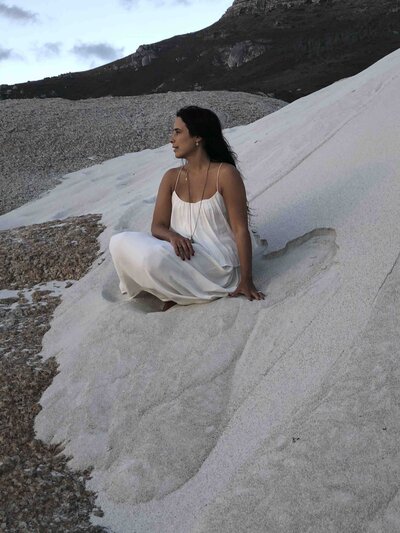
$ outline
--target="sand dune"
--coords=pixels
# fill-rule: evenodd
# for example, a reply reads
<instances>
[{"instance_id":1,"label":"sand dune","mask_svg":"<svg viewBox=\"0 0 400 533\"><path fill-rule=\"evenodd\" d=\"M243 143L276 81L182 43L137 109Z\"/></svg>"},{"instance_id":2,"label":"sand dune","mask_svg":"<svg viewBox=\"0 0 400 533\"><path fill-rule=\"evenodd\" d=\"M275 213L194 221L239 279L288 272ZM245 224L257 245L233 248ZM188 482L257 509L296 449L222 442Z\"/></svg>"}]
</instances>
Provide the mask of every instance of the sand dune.
<instances>
[{"instance_id":1,"label":"sand dune","mask_svg":"<svg viewBox=\"0 0 400 533\"><path fill-rule=\"evenodd\" d=\"M150 312L146 305L121 296L110 256L65 292L44 340L42 357L56 356L61 370L40 401L43 407L36 420L37 436L49 442L64 442L73 467L95 466L90 486L97 491L105 517L94 519L116 532L188 533L398 531L400 523L396 501L399 488L399 347L400 157L398 149L400 105L400 53L394 52L357 76L340 81L253 123L225 131L239 157L259 234L268 240L270 247L254 259L255 283L266 295L265 301L250 302L244 299L224 299L208 304L173 308L166 313ZM107 228L100 237L101 249L107 251L110 236L124 230L148 231L158 183L164 170L175 163L168 145L158 149L129 154L69 175L49 195L0 217L0 227L5 228L86 213L100 213Z\"/></svg>"}]
</instances>

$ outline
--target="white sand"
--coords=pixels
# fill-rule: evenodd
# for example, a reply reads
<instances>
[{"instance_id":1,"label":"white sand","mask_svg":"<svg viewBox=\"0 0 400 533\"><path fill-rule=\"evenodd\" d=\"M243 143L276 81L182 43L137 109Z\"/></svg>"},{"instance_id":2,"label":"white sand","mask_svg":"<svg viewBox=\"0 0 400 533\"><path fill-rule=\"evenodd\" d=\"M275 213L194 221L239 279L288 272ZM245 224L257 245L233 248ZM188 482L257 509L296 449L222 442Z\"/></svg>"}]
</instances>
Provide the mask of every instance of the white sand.
<instances>
[{"instance_id":1,"label":"white sand","mask_svg":"<svg viewBox=\"0 0 400 533\"><path fill-rule=\"evenodd\" d=\"M66 453L73 455L72 466L95 467L90 487L97 491L105 516L94 520L118 532L188 533L287 532L400 531L398 496L400 485L399 361L400 247L400 177L399 128L400 104L400 54L398 50L355 77L342 80L252 124L225 131L240 158L251 203L257 213L257 227L274 252L290 244L283 252L255 260L255 282L268 296L261 302L225 299L208 304L172 309L166 313L147 313L145 307L120 295L117 278L107 248L112 234L126 229L148 231L158 184L164 170L175 164L169 146L127 155L69 175L47 196L0 217L1 229L87 213L102 213L107 228L99 241L108 258L67 291L44 338L43 357L56 355L61 370L42 398L43 409L35 421L38 437L51 442L66 441Z\"/></svg>"}]
</instances>

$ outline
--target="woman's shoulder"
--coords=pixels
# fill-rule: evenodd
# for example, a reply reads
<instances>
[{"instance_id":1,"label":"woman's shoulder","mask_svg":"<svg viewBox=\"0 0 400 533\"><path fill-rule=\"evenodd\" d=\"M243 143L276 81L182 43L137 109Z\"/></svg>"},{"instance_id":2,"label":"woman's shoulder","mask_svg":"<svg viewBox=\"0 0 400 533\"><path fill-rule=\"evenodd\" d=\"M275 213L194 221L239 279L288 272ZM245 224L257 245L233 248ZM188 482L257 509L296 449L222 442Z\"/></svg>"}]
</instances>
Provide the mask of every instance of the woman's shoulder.
<instances>
[{"instance_id":1,"label":"woman's shoulder","mask_svg":"<svg viewBox=\"0 0 400 533\"><path fill-rule=\"evenodd\" d=\"M183 167L181 166L177 167L173 167L168 169L164 174L164 176L168 175L169 176L176 176Z\"/></svg>"},{"instance_id":2,"label":"woman's shoulder","mask_svg":"<svg viewBox=\"0 0 400 533\"><path fill-rule=\"evenodd\" d=\"M160 187L165 187L170 190L171 194L174 189L175 189L175 185L177 181L180 169L182 169L182 167L172 167L165 171L160 184Z\"/></svg>"},{"instance_id":3,"label":"woman's shoulder","mask_svg":"<svg viewBox=\"0 0 400 533\"><path fill-rule=\"evenodd\" d=\"M222 184L225 182L231 182L239 179L241 180L242 178L240 173L236 166L230 163L224 162L222 164L218 164L220 165L219 170L219 176Z\"/></svg>"},{"instance_id":4,"label":"woman's shoulder","mask_svg":"<svg viewBox=\"0 0 400 533\"><path fill-rule=\"evenodd\" d=\"M176 180L179 173L182 168L182 166L178 167L173 167L166 170L163 176L162 181L170 183L172 185L174 185Z\"/></svg>"},{"instance_id":5,"label":"woman's shoulder","mask_svg":"<svg viewBox=\"0 0 400 533\"><path fill-rule=\"evenodd\" d=\"M239 174L239 172L235 165L232 164L227 162L220 162L216 163L217 167L219 170L221 175L223 174L228 175L235 174Z\"/></svg>"},{"instance_id":6,"label":"woman's shoulder","mask_svg":"<svg viewBox=\"0 0 400 533\"><path fill-rule=\"evenodd\" d=\"M223 168L227 169L231 168L232 169L236 169L235 165L232 164L228 162L222 161L224 162L215 162L215 164L219 166L221 165L221 169Z\"/></svg>"}]
</instances>

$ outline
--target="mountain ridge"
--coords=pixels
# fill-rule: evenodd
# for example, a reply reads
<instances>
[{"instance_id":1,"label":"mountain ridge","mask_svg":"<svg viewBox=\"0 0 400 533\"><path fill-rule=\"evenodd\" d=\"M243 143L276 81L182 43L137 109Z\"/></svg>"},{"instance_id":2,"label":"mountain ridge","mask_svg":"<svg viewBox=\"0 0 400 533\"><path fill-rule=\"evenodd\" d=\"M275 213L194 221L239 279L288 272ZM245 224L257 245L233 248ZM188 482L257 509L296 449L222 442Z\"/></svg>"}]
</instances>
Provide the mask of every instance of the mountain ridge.
<instances>
[{"instance_id":1,"label":"mountain ridge","mask_svg":"<svg viewBox=\"0 0 400 533\"><path fill-rule=\"evenodd\" d=\"M141 45L133 54L87 71L66 74L27 83L0 86L0 98L59 97L73 99L107 96L123 96L185 90L234 90L266 94L289 102L313 92L342 78L354 75L400 46L400 9L398 0L384 0L377 5L373 2L324 0L236 0L219 20L207 28L188 34L175 36L156 43Z\"/></svg>"}]
</instances>

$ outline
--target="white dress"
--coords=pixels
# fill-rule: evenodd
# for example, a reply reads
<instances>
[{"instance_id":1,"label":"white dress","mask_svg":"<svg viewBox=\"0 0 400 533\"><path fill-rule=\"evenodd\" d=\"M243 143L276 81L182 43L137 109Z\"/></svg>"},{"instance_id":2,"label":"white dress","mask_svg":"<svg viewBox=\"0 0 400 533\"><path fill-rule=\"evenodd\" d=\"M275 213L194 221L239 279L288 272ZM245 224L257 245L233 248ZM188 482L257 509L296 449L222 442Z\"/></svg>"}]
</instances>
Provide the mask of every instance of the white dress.
<instances>
[{"instance_id":1,"label":"white dress","mask_svg":"<svg viewBox=\"0 0 400 533\"><path fill-rule=\"evenodd\" d=\"M147 233L127 231L111 236L109 248L119 280L119 287L121 292L133 298L143 291L150 293L164 301L170 300L182 305L205 302L226 296L237 288L240 278L240 268L237 248L233 233L228 222L227 211L223 198L218 189L218 183L220 164L217 175L216 192L212 197L201 202L189 203L180 199L175 191L182 168L178 174L171 200L172 206L170 228L185 237L191 238L190 218L195 229L193 247L195 254L188 260L182 260L175 252L170 242L159 239Z\"/></svg>"}]
</instances>

